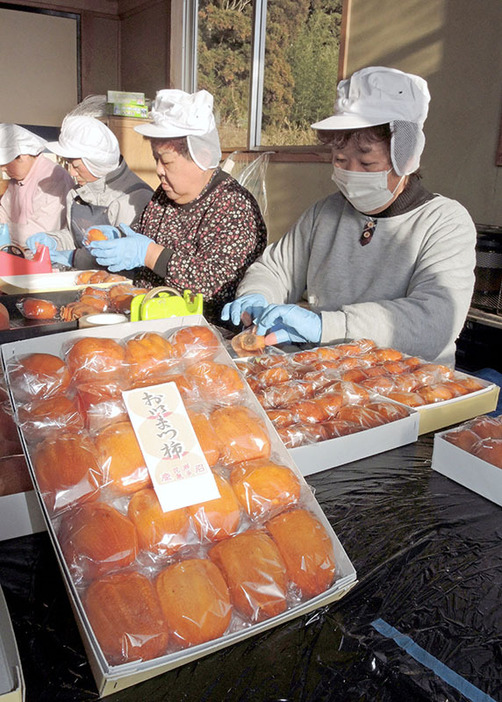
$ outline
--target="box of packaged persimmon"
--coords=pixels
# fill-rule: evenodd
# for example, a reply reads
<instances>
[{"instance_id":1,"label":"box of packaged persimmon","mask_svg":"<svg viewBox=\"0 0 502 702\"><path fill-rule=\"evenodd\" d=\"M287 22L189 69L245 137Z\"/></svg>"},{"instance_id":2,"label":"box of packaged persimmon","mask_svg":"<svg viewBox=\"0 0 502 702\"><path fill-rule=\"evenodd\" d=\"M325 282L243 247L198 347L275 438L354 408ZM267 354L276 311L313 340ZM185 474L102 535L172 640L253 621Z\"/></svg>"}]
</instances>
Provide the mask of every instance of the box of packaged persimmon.
<instances>
[{"instance_id":1,"label":"box of packaged persimmon","mask_svg":"<svg viewBox=\"0 0 502 702\"><path fill-rule=\"evenodd\" d=\"M23 341L2 345L1 356L21 438L38 497L100 694L105 696L254 635L342 597L356 582L356 571L321 508L257 400L227 352L220 336L202 317L190 316L66 332L38 339L36 353L31 343Z\"/></svg>"},{"instance_id":2,"label":"box of packaged persimmon","mask_svg":"<svg viewBox=\"0 0 502 702\"><path fill-rule=\"evenodd\" d=\"M274 350L251 357L236 360L236 364L246 378L303 474L307 475L369 456L415 441L419 435L495 409L498 395L498 386L455 371L447 366L429 363L418 358L407 356L396 349L379 347L368 338L285 354ZM238 351L233 337L232 348Z\"/></svg>"},{"instance_id":3,"label":"box of packaged persimmon","mask_svg":"<svg viewBox=\"0 0 502 702\"><path fill-rule=\"evenodd\" d=\"M435 435L432 462L433 469L469 489L502 506L502 415L496 416L484 416L476 417L455 428Z\"/></svg>"}]
</instances>

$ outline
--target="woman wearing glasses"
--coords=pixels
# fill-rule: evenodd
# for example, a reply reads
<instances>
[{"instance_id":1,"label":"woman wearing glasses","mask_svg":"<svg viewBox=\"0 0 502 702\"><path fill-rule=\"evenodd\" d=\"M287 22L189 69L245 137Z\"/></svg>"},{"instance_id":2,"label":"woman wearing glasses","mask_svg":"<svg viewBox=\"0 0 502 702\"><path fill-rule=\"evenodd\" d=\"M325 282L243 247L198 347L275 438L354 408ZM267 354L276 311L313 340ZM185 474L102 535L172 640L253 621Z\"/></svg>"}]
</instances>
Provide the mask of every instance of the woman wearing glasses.
<instances>
[{"instance_id":1,"label":"woman wearing glasses","mask_svg":"<svg viewBox=\"0 0 502 702\"><path fill-rule=\"evenodd\" d=\"M39 232L29 238L26 243L32 250L36 249L37 242L47 245L53 262L79 269L99 267L94 258L83 245L84 235L90 227L104 225L133 224L151 198L154 190L130 170L120 152L118 141L112 131L97 118L86 116L68 116L63 120L59 141L46 144L49 150L66 160L68 170L76 184L67 197L66 226L58 230Z\"/></svg>"}]
</instances>

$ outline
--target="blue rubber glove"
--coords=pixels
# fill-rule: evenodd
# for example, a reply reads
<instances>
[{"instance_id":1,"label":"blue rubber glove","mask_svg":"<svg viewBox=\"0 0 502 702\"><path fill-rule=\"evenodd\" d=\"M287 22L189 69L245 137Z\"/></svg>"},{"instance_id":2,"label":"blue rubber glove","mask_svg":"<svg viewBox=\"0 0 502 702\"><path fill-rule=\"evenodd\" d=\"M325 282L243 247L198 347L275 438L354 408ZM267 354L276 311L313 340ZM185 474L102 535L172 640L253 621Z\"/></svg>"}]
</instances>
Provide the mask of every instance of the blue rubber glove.
<instances>
[{"instance_id":1,"label":"blue rubber glove","mask_svg":"<svg viewBox=\"0 0 502 702\"><path fill-rule=\"evenodd\" d=\"M297 305L268 305L258 319L256 333L258 335L266 335L266 344L274 344L287 342L300 343L311 342L316 343L320 342L322 331L322 323L320 315Z\"/></svg>"},{"instance_id":2,"label":"blue rubber glove","mask_svg":"<svg viewBox=\"0 0 502 702\"><path fill-rule=\"evenodd\" d=\"M88 247L93 242L87 242L87 236L90 230L98 229L105 235L106 239L113 239L121 237L121 233L117 227L108 224L102 224L100 225L95 225L88 228L85 233L83 239L84 246Z\"/></svg>"},{"instance_id":3,"label":"blue rubber glove","mask_svg":"<svg viewBox=\"0 0 502 702\"><path fill-rule=\"evenodd\" d=\"M145 259L148 246L152 243L152 239L136 232L124 224L120 224L120 228L126 235L125 237L103 241L95 241L91 242L88 248L91 254L96 257L97 262L101 265L107 267L110 272L116 272L122 270L128 270L145 265Z\"/></svg>"},{"instance_id":4,"label":"blue rubber glove","mask_svg":"<svg viewBox=\"0 0 502 702\"><path fill-rule=\"evenodd\" d=\"M56 263L62 265L66 267L71 267L73 263L73 257L75 249L70 250L65 250L61 251L57 250L53 251L50 251L50 258L52 263Z\"/></svg>"},{"instance_id":5,"label":"blue rubber glove","mask_svg":"<svg viewBox=\"0 0 502 702\"><path fill-rule=\"evenodd\" d=\"M235 325L239 325L242 319L246 327L250 325L260 316L262 312L267 306L267 302L264 296L258 293L243 295L230 303L225 304L222 310L221 317L223 321L230 321Z\"/></svg>"},{"instance_id":6,"label":"blue rubber glove","mask_svg":"<svg viewBox=\"0 0 502 702\"><path fill-rule=\"evenodd\" d=\"M57 242L55 238L44 232L39 232L28 237L26 241L26 245L31 251L36 252L37 244L41 244L47 246L50 252L56 251L57 247Z\"/></svg>"}]
</instances>

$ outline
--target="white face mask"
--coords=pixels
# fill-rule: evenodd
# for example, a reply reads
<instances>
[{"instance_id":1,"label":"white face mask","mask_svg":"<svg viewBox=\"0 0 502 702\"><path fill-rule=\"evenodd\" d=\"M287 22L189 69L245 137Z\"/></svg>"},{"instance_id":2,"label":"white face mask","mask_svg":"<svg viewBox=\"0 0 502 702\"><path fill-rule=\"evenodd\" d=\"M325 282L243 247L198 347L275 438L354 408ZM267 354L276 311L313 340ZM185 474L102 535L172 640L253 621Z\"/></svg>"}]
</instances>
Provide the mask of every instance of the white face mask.
<instances>
[{"instance_id":1,"label":"white face mask","mask_svg":"<svg viewBox=\"0 0 502 702\"><path fill-rule=\"evenodd\" d=\"M384 207L392 200L404 177L401 178L393 192L389 191L387 184L387 176L392 170L387 171L369 172L352 171L334 167L333 170L332 179L342 193L353 206L357 210L363 213L368 213Z\"/></svg>"}]
</instances>

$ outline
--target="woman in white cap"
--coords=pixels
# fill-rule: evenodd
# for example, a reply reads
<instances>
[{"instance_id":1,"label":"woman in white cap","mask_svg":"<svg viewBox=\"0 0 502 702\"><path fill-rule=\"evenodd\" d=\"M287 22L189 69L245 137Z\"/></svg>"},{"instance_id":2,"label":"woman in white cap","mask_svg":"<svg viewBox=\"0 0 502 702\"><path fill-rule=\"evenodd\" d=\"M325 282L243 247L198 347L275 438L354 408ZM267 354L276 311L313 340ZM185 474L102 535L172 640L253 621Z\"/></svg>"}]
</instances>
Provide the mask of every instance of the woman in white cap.
<instances>
[{"instance_id":1,"label":"woman in white cap","mask_svg":"<svg viewBox=\"0 0 502 702\"><path fill-rule=\"evenodd\" d=\"M68 195L66 225L58 230L37 233L28 240L27 245L34 250L38 242L49 246L52 261L80 269L96 267L96 261L82 244L87 229L102 225L131 224L141 213L150 199L153 191L150 186L132 172L121 155L117 138L105 124L95 117L67 115L63 121L58 142L47 142L47 149L66 159L70 173L76 182Z\"/></svg>"},{"instance_id":2,"label":"woman in white cap","mask_svg":"<svg viewBox=\"0 0 502 702\"><path fill-rule=\"evenodd\" d=\"M47 148L45 140L19 125L2 123L0 127L0 166L10 179L7 188L0 201L0 223L8 223L11 242L23 247L28 237L42 229L55 229L63 226L65 218L66 196L73 186L73 180L64 168L41 154Z\"/></svg>"},{"instance_id":3,"label":"woman in white cap","mask_svg":"<svg viewBox=\"0 0 502 702\"><path fill-rule=\"evenodd\" d=\"M370 337L381 346L392 346L409 354L451 365L455 362L455 342L467 315L474 284L476 231L470 215L460 203L424 189L417 171L425 141L423 130L430 97L425 79L390 68L372 67L361 70L339 83L334 115L313 125L323 140L332 146L334 181L340 191L313 205L281 240L267 248L262 258L249 269L237 292L239 297L223 310L223 319L257 323L257 334L266 335L265 343L298 342L326 343L341 339ZM309 309L294 303L307 301Z\"/></svg>"},{"instance_id":4,"label":"woman in white cap","mask_svg":"<svg viewBox=\"0 0 502 702\"><path fill-rule=\"evenodd\" d=\"M187 290L204 295L204 316L217 321L223 304L234 297L237 286L249 265L263 252L266 244L266 228L257 203L253 196L233 178L219 168L221 153L213 112L213 97L205 90L191 94L175 89L159 90L152 108L152 121L134 128L149 139L160 184L145 210L135 231L121 226L127 237L91 242L91 253L111 271L138 268L134 279L137 284L148 287L167 285L181 291Z\"/></svg>"}]
</instances>

